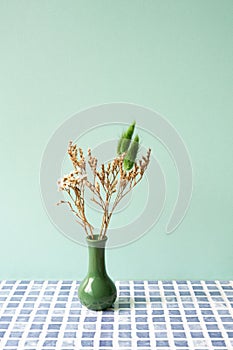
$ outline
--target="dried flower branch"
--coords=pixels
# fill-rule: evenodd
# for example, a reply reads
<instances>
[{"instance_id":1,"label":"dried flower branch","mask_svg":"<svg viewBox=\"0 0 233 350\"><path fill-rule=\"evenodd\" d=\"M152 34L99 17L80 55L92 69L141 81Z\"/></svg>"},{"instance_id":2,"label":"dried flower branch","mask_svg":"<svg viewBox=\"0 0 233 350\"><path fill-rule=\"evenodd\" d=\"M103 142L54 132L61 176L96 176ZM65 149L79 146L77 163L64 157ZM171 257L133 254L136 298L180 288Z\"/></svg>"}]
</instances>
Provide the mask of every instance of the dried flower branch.
<instances>
[{"instance_id":1,"label":"dried flower branch","mask_svg":"<svg viewBox=\"0 0 233 350\"><path fill-rule=\"evenodd\" d=\"M135 159L139 146L132 143L128 151L123 152L115 157L112 161L107 163L107 165L101 164L100 170L97 170L98 159L93 156L90 148L88 148L87 157L88 161L86 162L83 151L70 141L68 149L68 153L74 168L74 171L58 180L58 189L67 193L70 199L68 202L63 200L56 204L67 204L78 220L77 221L84 229L88 237L94 238L93 231L93 227L87 219L85 211L85 189L88 188L92 194L91 200L103 210L102 222L99 235L99 239L103 239L106 235L113 212L119 203L141 180L148 166L150 159L151 149L149 148L146 155L141 158L138 163ZM92 182L88 179L86 169L88 163L93 175ZM132 136L135 123L133 123L130 130L130 136ZM127 167L131 169L127 171L124 168L124 162L125 164L127 159ZM136 141L132 142L138 142L138 136L135 137ZM134 159L130 158L131 155Z\"/></svg>"}]
</instances>

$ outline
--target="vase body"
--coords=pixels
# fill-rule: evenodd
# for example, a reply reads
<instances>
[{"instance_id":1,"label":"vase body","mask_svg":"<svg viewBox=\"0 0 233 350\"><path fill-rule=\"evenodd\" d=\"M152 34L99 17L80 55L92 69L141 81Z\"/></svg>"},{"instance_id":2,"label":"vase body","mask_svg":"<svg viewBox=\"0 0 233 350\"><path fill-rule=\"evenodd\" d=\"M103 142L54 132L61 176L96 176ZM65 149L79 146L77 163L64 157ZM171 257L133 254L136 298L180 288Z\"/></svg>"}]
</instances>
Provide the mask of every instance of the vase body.
<instances>
[{"instance_id":1,"label":"vase body","mask_svg":"<svg viewBox=\"0 0 233 350\"><path fill-rule=\"evenodd\" d=\"M89 309L99 311L111 307L115 300L117 294L115 285L108 275L106 271L105 260L105 245L107 238L106 236L103 240L98 240L98 235L94 235L94 240L87 238L89 259L89 263L87 276L85 278L81 283L78 290L78 295L80 302L84 305Z\"/></svg>"}]
</instances>

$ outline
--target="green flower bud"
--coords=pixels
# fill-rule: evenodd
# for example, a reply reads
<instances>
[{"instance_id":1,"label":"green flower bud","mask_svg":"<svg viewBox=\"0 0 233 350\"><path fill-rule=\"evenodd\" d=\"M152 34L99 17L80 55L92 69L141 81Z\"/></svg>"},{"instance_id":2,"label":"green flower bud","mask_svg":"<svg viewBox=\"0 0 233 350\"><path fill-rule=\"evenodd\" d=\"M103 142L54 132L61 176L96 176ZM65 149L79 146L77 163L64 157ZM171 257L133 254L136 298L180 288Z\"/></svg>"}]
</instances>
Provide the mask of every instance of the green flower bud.
<instances>
[{"instance_id":1,"label":"green flower bud","mask_svg":"<svg viewBox=\"0 0 233 350\"><path fill-rule=\"evenodd\" d=\"M125 132L123 132L120 139L118 143L117 150L117 154L119 155L127 151L129 147L130 143L134 130L136 122L134 121Z\"/></svg>"},{"instance_id":2,"label":"green flower bud","mask_svg":"<svg viewBox=\"0 0 233 350\"><path fill-rule=\"evenodd\" d=\"M126 137L126 131L123 135L121 142L120 153L121 154L127 151L129 147L131 139Z\"/></svg>"},{"instance_id":3,"label":"green flower bud","mask_svg":"<svg viewBox=\"0 0 233 350\"><path fill-rule=\"evenodd\" d=\"M134 121L129 127L126 132L125 135L126 138L131 140L135 127L136 122Z\"/></svg>"},{"instance_id":4,"label":"green flower bud","mask_svg":"<svg viewBox=\"0 0 233 350\"><path fill-rule=\"evenodd\" d=\"M136 135L129 148L124 159L123 166L124 164L124 169L129 171L130 170L133 168L137 155L139 147L139 137L140 136Z\"/></svg>"}]
</instances>

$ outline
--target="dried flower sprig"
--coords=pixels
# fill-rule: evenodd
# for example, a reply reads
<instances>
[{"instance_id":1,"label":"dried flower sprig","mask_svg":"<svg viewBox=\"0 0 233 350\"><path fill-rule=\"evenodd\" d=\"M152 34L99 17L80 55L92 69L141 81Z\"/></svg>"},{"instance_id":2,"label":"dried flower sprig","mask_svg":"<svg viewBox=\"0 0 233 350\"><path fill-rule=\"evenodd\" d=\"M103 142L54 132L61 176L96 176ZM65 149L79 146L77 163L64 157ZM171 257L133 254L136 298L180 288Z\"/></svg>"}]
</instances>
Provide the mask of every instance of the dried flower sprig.
<instances>
[{"instance_id":1,"label":"dried flower sprig","mask_svg":"<svg viewBox=\"0 0 233 350\"><path fill-rule=\"evenodd\" d=\"M151 149L149 148L146 155L141 158L139 162L135 161L133 167L129 172L124 169L124 157L126 156L126 152L120 154L111 161L106 164L108 165L101 164L100 170L97 170L97 158L92 155L90 147L87 153L88 161L86 162L83 151L70 141L68 149L68 153L74 167L74 171L58 180L58 187L60 191L65 191L71 200L67 201L61 200L57 205L66 203L77 218L77 222L83 227L88 237L94 238L93 231L93 227L87 219L85 211L85 188L88 188L92 192L92 196L91 200L103 210L102 222L99 235L99 239L103 239L106 235L113 212L119 203L142 179L150 160ZM88 163L93 175L92 181L88 180L87 171L87 163Z\"/></svg>"}]
</instances>

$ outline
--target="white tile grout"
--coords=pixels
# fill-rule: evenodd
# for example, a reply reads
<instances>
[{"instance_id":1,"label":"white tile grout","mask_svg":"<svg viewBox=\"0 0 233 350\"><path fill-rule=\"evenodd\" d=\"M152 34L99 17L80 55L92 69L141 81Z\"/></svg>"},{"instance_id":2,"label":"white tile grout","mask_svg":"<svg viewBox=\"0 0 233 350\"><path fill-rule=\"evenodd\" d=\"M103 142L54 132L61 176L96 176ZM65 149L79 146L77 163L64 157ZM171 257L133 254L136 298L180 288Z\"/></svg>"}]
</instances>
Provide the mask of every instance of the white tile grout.
<instances>
[{"instance_id":1,"label":"white tile grout","mask_svg":"<svg viewBox=\"0 0 233 350\"><path fill-rule=\"evenodd\" d=\"M6 330L0 328L0 332L5 331L2 342L2 344L0 339L0 350L15 350L17 346L6 346L7 339L19 340L19 344L17 350L50 350L70 349L79 350L100 348L99 344L100 340L112 340L112 346L106 346L100 347L105 350L112 349L132 350L139 349L137 341L150 341L150 347L144 345L139 348L143 350L161 349L168 350L180 350L186 347L175 345L175 340L188 341L188 350L206 349L211 350L215 349L212 344L211 340L225 341L227 348L220 346L216 347L220 350L229 350L233 349L233 339L229 338L221 318L216 309L217 305L212 299L210 291L204 281L199 281L198 285L202 286L207 298L219 329L224 338L211 338L208 332L213 330L207 330L206 324L200 303L202 299L196 296L193 290L194 283L187 281L185 290L190 292L190 297L197 313L192 317L198 317L200 328L199 332L203 332L204 338L193 338L191 332L182 301L179 292L179 284L175 281L170 281L169 285L173 286L173 290L177 299L178 308L182 322L178 322L175 324L182 324L185 330L172 330L169 311L174 309L167 306L167 302L164 290L165 283L162 281L157 281L158 291L162 300L162 308L165 314L160 316L165 318L166 330L158 330L158 332L167 332L168 337L159 338L155 338L155 333L152 310L157 310L150 301L150 286L147 280L140 283L132 280L123 282L117 281L116 283L118 294L114 309L114 314L106 314L101 311L99 312L91 311L84 307L80 307L81 314L74 315L70 314L70 310L76 308L76 304L71 303L76 292L76 281L69 282L70 289L64 289L70 293L63 296L68 299L64 301L57 301L61 285L66 285L63 281L59 281L49 284L49 281L45 281L41 284L35 285L33 281L21 285L27 287L22 296L20 301L11 301L19 304L16 310L7 309L7 305L14 294L21 281L16 281L9 290L2 289L6 284L7 281L0 281L0 295L7 298L1 304L0 316L5 315L5 311L8 310L7 316L12 316L12 321L3 323L9 323L8 329ZM33 308L31 313L21 315L29 318L28 323L23 322L24 329L14 329L15 322L22 309L24 303L29 295L36 287L39 292L39 295L32 295L35 299ZM40 316L45 318L42 330L30 330L31 325L41 302L49 303L48 313ZM124 310L130 310L130 314L119 314L119 298L120 286L129 285L130 309L121 309ZM51 318L55 316L62 317L61 330L51 329L51 332L59 332L58 338L46 337ZM149 333L149 338L142 338L137 336L136 322L135 317L147 317L148 330L139 330L140 333ZM64 334L67 328L69 316L75 316L80 318L76 328L67 330L75 333L77 337L64 338ZM137 304L142 302L135 301L135 286L142 286L146 300L144 308L137 308ZM216 285L225 304L228 310L232 316L231 304L226 295L220 281L213 281L213 285ZM101 330L101 317L113 317L113 330ZM84 329L84 320L86 316L91 317L97 317L95 324L95 330ZM27 338L29 331L36 332L41 332L38 344L33 346L33 341L37 338ZM24 331L21 339L8 337L12 331L17 332ZM131 330L119 330L118 325L126 322L131 325ZM88 338L82 338L82 331L94 332L96 336ZM113 338L101 338L99 334L102 332L113 332ZM169 347L157 347L156 340L169 342ZM174 332L185 332L186 338L174 338ZM45 297L44 292L50 285L55 294L46 296ZM84 339L93 341L93 347L81 345ZM119 338L119 332L130 332L132 338L126 337ZM56 345L43 345L45 340L57 340ZM132 342L132 346L120 346L119 340ZM55 308L55 303L66 303L66 308ZM147 311L147 315L136 314L136 310L142 310ZM32 345L25 346L26 340L32 340ZM67 346L62 342L67 341ZM128 318L132 321L128 323ZM233 282L229 281L229 285Z\"/></svg>"},{"instance_id":2,"label":"white tile grout","mask_svg":"<svg viewBox=\"0 0 233 350\"><path fill-rule=\"evenodd\" d=\"M229 349L231 349L231 344L226 331L224 327L223 326L221 319L214 305L211 308L216 319L219 327L219 329L222 333L223 334L223 338L220 338L220 340L224 339L225 342ZM203 286L203 290L205 291L210 304L212 303L211 296L207 287L204 281L201 281L201 285Z\"/></svg>"},{"instance_id":3,"label":"white tile grout","mask_svg":"<svg viewBox=\"0 0 233 350\"><path fill-rule=\"evenodd\" d=\"M178 306L179 304L179 309L181 316L181 317L183 321L182 323L184 327L184 331L186 335L188 344L189 350L195 350L195 348L192 339L189 327L187 322L186 317L184 310L183 304L180 297L178 286L176 282L177 281L173 281L173 284L175 293L177 300Z\"/></svg>"},{"instance_id":4,"label":"white tile grout","mask_svg":"<svg viewBox=\"0 0 233 350\"><path fill-rule=\"evenodd\" d=\"M206 326L206 324L204 320L204 317L201 312L196 296L194 292L190 281L187 281L187 282L191 296L192 296L194 306L197 313L197 315L200 321L201 328L200 332L203 332L204 336L204 339L207 343L209 349L211 350L213 349L210 337L209 338L208 330Z\"/></svg>"},{"instance_id":5,"label":"white tile grout","mask_svg":"<svg viewBox=\"0 0 233 350\"><path fill-rule=\"evenodd\" d=\"M132 280L129 281L130 293L130 305L131 315L130 313L131 319L131 331L132 349L137 349L137 336L136 332L135 315L134 298L134 284Z\"/></svg>"},{"instance_id":6,"label":"white tile grout","mask_svg":"<svg viewBox=\"0 0 233 350\"><path fill-rule=\"evenodd\" d=\"M96 323L95 334L94 338L93 339L94 343L93 344L95 350L95 348L98 349L99 347L99 341L100 339L101 325L102 311L98 311L94 312L96 313L95 317L97 317Z\"/></svg>"},{"instance_id":7,"label":"white tile grout","mask_svg":"<svg viewBox=\"0 0 233 350\"><path fill-rule=\"evenodd\" d=\"M50 307L46 316L47 322L45 322L40 335L39 340L36 347L36 350L41 350L44 342L46 339L46 334L51 317L53 314L54 305L56 304L59 291L59 287L61 286L62 282L63 281L58 281L57 285L56 283L56 288L54 293L53 296L52 302L50 303ZM43 282L45 283L44 290L49 286L48 283L48 281ZM42 299L42 294L41 297L40 299Z\"/></svg>"},{"instance_id":8,"label":"white tile grout","mask_svg":"<svg viewBox=\"0 0 233 350\"><path fill-rule=\"evenodd\" d=\"M147 314L148 320L148 325L150 337L150 342L152 349L156 349L156 343L155 332L153 324L153 318L151 304L150 299L149 288L148 281L145 281L144 284L145 293L147 309L148 315Z\"/></svg>"},{"instance_id":9,"label":"white tile grout","mask_svg":"<svg viewBox=\"0 0 233 350\"><path fill-rule=\"evenodd\" d=\"M3 350L9 338L9 336L14 326L16 320L20 313L20 311L24 308L19 306L23 306L23 304L25 301L31 289L30 287L32 286L33 282L32 280L29 284L26 284L27 287L26 290L24 289L21 290L25 292L24 293L19 302L19 305L16 310L16 311L13 316L10 324L7 330L4 335L4 336L0 345L0 349L2 348ZM17 290L16 289L16 288L12 288L12 292ZM14 293L10 293L11 298L12 297ZM19 284L19 283L15 286L17 287ZM9 301L8 299L7 304Z\"/></svg>"},{"instance_id":10,"label":"white tile grout","mask_svg":"<svg viewBox=\"0 0 233 350\"><path fill-rule=\"evenodd\" d=\"M77 334L77 338L75 340L75 349L79 350L82 346L81 342L82 340L82 336L81 336L83 331L86 331L83 329L84 321L84 320L87 315L87 308L84 306L82 306L80 316L79 323L80 327L78 329Z\"/></svg>"},{"instance_id":11,"label":"white tile grout","mask_svg":"<svg viewBox=\"0 0 233 350\"><path fill-rule=\"evenodd\" d=\"M223 288L222 287L220 282L216 280L217 281L215 281L219 291L227 306L227 308L233 318L233 309L231 305L231 304L226 296L226 295Z\"/></svg>"},{"instance_id":12,"label":"white tile grout","mask_svg":"<svg viewBox=\"0 0 233 350\"><path fill-rule=\"evenodd\" d=\"M162 301L162 303L164 311L165 322L167 329L169 345L171 346L171 349L176 349L175 342L173 336L170 320L169 315L169 310L167 307L167 305L164 292L162 281L158 281L158 284L161 297Z\"/></svg>"},{"instance_id":13,"label":"white tile grout","mask_svg":"<svg viewBox=\"0 0 233 350\"><path fill-rule=\"evenodd\" d=\"M26 325L22 338L20 339L19 346L20 348L21 346L22 350L25 343L26 340L27 342L27 335L30 329L32 322L32 321L35 316L38 309L38 307L44 294L45 289L47 284L47 281L45 281L39 291L39 294L35 297L37 298L34 304L34 307L30 315L28 323ZM35 285L34 284L34 281L31 282L33 282L31 286ZM40 331L38 330L31 330L34 331ZM28 290L31 291L31 288ZM29 296L29 293L28 294ZM33 338L32 339L33 341Z\"/></svg>"},{"instance_id":14,"label":"white tile grout","mask_svg":"<svg viewBox=\"0 0 233 350\"><path fill-rule=\"evenodd\" d=\"M117 289L117 297L114 306L114 315L113 332L113 339L112 337L113 345L113 349L118 349L119 346L118 341L118 328L119 310L119 294L120 290L119 285L120 285L118 280L117 282L116 280L115 285Z\"/></svg>"},{"instance_id":15,"label":"white tile grout","mask_svg":"<svg viewBox=\"0 0 233 350\"><path fill-rule=\"evenodd\" d=\"M10 290L5 290L8 291L9 291L8 296L7 296L5 301L4 302L4 308L3 306L0 310L0 317L2 316L6 308L9 301L14 294L17 288L20 283L20 280L18 280L13 286ZM4 283L5 281L5 286L6 284L7 286L6 281L7 280L2 281L3 283L1 283L1 289L4 285Z\"/></svg>"},{"instance_id":16,"label":"white tile grout","mask_svg":"<svg viewBox=\"0 0 233 350\"><path fill-rule=\"evenodd\" d=\"M62 347L63 338L67 323L69 315L69 312L71 308L71 305L74 293L76 289L76 281L73 281L71 285L70 291L68 297L68 299L66 303L65 314L64 312L63 320L61 326L59 330L59 336L57 339L56 347L55 348L56 350L60 350ZM63 301L62 302L63 304Z\"/></svg>"}]
</instances>

